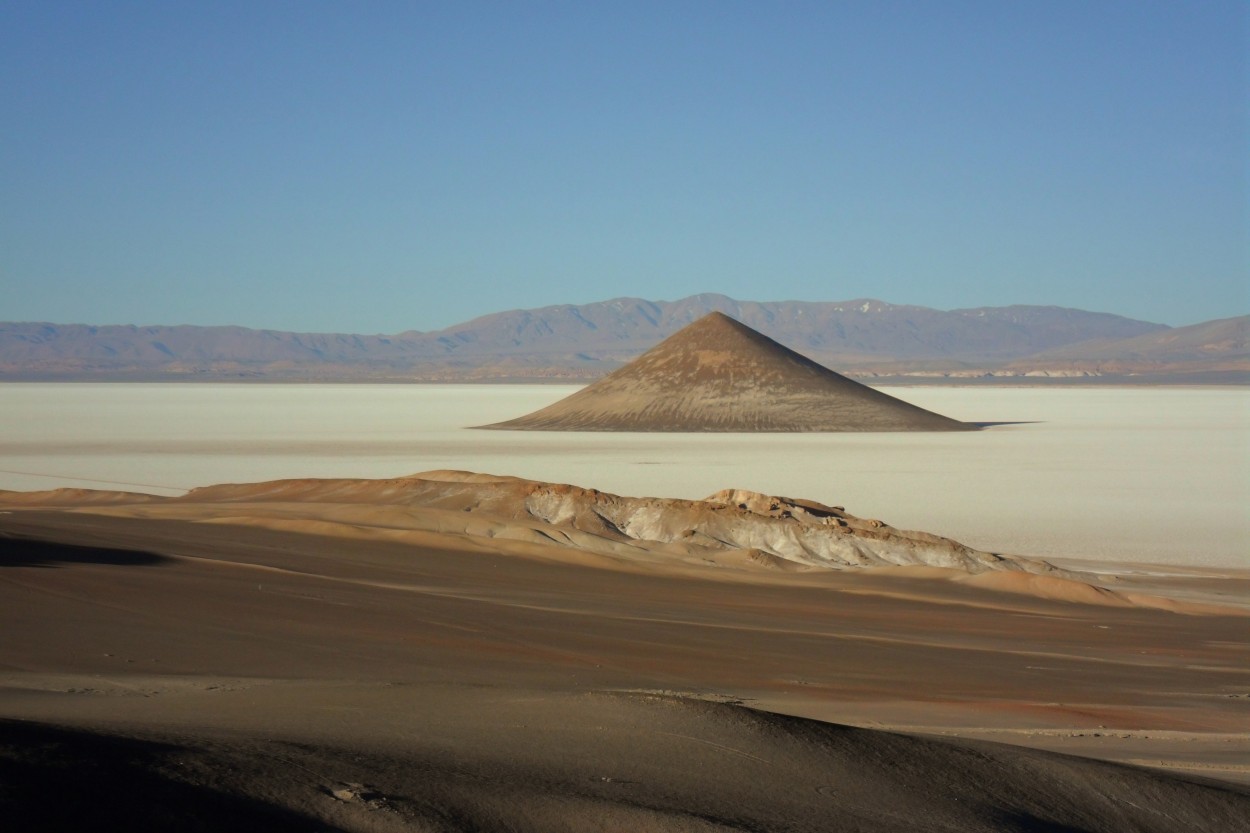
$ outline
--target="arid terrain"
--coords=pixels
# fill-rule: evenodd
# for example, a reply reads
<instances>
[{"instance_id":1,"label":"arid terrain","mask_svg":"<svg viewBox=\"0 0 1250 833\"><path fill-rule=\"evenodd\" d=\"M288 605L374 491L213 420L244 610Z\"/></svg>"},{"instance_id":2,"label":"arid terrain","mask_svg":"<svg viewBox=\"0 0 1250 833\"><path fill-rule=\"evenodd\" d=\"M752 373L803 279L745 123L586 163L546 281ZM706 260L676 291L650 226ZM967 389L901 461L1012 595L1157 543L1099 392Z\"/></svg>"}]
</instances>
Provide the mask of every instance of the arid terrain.
<instances>
[{"instance_id":1,"label":"arid terrain","mask_svg":"<svg viewBox=\"0 0 1250 833\"><path fill-rule=\"evenodd\" d=\"M483 428L518 430L648 432L806 432L969 431L978 428L921 408L844 377L717 311L697 319L625 366L563 400L538 411Z\"/></svg>"},{"instance_id":2,"label":"arid terrain","mask_svg":"<svg viewBox=\"0 0 1250 833\"><path fill-rule=\"evenodd\" d=\"M1098 312L1050 306L1014 306L943 310L863 298L837 302L743 301L710 292L669 302L627 297L593 303L502 311L429 332L407 331L389 335L288 332L231 326L95 325L81 323L0 322L0 379L11 381L401 381L591 381L613 371L698 318L713 312L722 312L822 364L848 375L900 384L953 379L982 384L1066 384L1096 381L1102 384L1246 384L1250 379L1250 318L1243 316L1174 327Z\"/></svg>"},{"instance_id":3,"label":"arid terrain","mask_svg":"<svg viewBox=\"0 0 1250 833\"><path fill-rule=\"evenodd\" d=\"M177 498L76 490L0 494L0 806L17 829L530 830L1249 830L1250 573L1233 569L1086 569L993 555L816 502L729 490L702 501L620 497L589 489L452 471L382 481L306 480L207 487Z\"/></svg>"},{"instance_id":4,"label":"arid terrain","mask_svg":"<svg viewBox=\"0 0 1250 833\"><path fill-rule=\"evenodd\" d=\"M1191 3L892 2L0 2L0 500L0 833L1250 833L1250 103L1247 64L1250 0Z\"/></svg>"}]
</instances>

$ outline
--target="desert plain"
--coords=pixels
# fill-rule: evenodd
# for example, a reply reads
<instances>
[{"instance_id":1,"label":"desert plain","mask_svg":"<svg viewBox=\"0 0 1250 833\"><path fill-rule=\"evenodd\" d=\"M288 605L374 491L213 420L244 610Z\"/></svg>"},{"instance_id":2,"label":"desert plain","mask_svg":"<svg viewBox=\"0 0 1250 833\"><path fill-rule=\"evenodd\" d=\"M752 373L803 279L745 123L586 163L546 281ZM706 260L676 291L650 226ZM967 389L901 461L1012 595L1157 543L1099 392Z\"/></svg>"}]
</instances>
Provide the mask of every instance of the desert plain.
<instances>
[{"instance_id":1,"label":"desert plain","mask_svg":"<svg viewBox=\"0 0 1250 833\"><path fill-rule=\"evenodd\" d=\"M0 804L17 829L532 830L1250 830L1250 572L1246 568L1246 393L1241 390L914 390L904 396L985 430L937 435L524 435L463 430L555 401L569 389L387 386L3 386L0 501ZM786 543L770 532L750 546L706 531L757 522L782 531L840 506L832 534L868 543L892 530L921 529L1003 558L1001 567L967 570L927 562L928 538L917 561L848 567L774 555ZM593 510L603 493L679 500L690 536L657 544ZM547 484L510 486L525 500L505 504L461 491L414 499L420 479L473 481L446 468L524 477ZM568 516L532 510L537 493L574 500ZM714 506L698 502L722 489L748 489Z\"/></svg>"}]
</instances>

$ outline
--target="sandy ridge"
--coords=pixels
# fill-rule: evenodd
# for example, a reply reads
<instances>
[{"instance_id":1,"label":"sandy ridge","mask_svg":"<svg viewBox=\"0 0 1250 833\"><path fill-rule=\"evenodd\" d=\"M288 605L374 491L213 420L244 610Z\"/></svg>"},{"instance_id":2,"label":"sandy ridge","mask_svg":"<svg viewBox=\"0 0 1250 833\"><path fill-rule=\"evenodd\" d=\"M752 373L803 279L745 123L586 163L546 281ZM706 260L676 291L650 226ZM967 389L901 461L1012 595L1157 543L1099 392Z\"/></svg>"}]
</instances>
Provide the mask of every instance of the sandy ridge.
<instances>
[{"instance_id":1,"label":"sandy ridge","mask_svg":"<svg viewBox=\"0 0 1250 833\"><path fill-rule=\"evenodd\" d=\"M937 535L900 529L813 501L728 489L700 501L624 497L581 487L463 471L439 470L392 479L300 479L201 487L175 498L75 489L28 493L0 492L0 504L13 510L52 508L124 518L178 520L367 541L385 541L416 546L448 546L614 570L683 572L695 576L714 570L719 578L757 580L762 573L789 573L851 569L895 569L899 576L952 581L985 590L1088 605L1155 608L1192 615L1246 615L1243 609L1103 586L1096 575L1059 568L1040 560L982 552Z\"/></svg>"}]
</instances>

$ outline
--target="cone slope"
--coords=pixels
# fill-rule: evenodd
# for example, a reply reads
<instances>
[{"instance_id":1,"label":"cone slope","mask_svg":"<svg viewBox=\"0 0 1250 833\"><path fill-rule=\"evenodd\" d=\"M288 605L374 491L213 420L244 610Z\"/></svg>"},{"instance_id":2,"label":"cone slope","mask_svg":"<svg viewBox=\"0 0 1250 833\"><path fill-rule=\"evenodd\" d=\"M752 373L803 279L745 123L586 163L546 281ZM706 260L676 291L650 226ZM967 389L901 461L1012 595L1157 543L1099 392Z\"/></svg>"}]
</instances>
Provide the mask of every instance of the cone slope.
<instances>
[{"instance_id":1,"label":"cone slope","mask_svg":"<svg viewBox=\"0 0 1250 833\"><path fill-rule=\"evenodd\" d=\"M716 311L695 321L629 364L563 400L525 416L482 428L513 430L655 432L814 432L975 430L975 426L944 417L869 388L828 369Z\"/></svg>"}]
</instances>

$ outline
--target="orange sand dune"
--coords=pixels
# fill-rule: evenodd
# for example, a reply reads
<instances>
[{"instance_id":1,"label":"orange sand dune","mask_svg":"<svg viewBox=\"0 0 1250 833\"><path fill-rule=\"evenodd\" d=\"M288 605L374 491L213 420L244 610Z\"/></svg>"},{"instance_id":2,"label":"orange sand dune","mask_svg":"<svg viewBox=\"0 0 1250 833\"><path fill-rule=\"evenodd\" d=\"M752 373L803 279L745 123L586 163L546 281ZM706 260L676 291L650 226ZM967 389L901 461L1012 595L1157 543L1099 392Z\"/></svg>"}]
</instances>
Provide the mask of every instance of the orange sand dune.
<instances>
[{"instance_id":1,"label":"orange sand dune","mask_svg":"<svg viewBox=\"0 0 1250 833\"><path fill-rule=\"evenodd\" d=\"M5 490L0 490L0 506L64 506L68 507L88 505L133 504L155 502L164 499L157 496L141 493L77 488L61 488L52 490L25 492Z\"/></svg>"}]
</instances>

